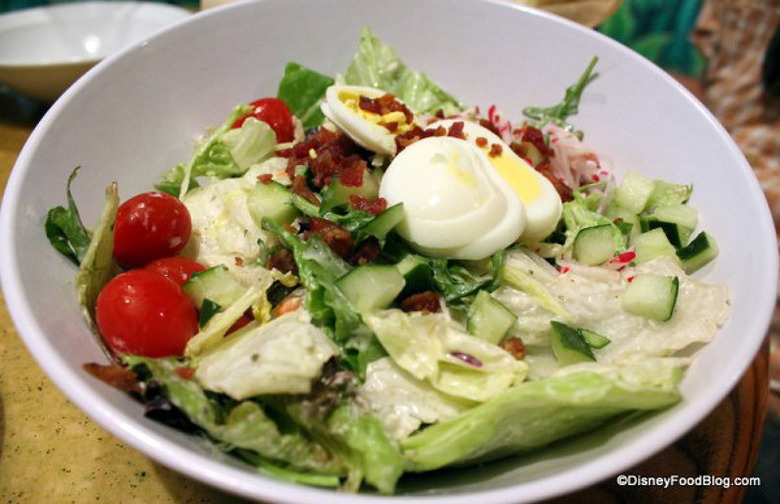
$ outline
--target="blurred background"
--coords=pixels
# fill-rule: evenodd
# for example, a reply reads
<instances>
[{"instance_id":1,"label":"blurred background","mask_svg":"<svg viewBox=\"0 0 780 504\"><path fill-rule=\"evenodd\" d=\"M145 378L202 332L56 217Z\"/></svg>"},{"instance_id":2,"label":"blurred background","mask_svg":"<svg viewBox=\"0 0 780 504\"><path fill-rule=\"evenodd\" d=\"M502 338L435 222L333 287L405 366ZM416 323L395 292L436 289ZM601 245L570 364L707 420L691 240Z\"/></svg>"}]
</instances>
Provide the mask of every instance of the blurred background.
<instances>
[{"instance_id":1,"label":"blurred background","mask_svg":"<svg viewBox=\"0 0 780 504\"><path fill-rule=\"evenodd\" d=\"M708 107L729 132L745 154L763 187L777 224L780 220L780 30L780 0L516 0L516 2L547 10L593 28L638 52L672 74ZM776 316L770 332L770 371L767 415L755 474L761 477L763 485L749 489L746 500L749 504L774 503L780 501L780 437L780 317ZM8 147L12 141L22 142L31 129L49 107L50 102L31 99L6 85L0 67L0 125L10 125L10 134L0 134L0 147ZM72 2L60 0L0 0L0 15L39 6ZM180 7L192 12L230 0L167 0L158 2ZM164 484L168 492L191 495L172 483ZM199 500L181 498L176 502L212 502L207 495ZM157 475L172 481L176 476L157 468ZM5 360L12 352L0 342L0 354ZM146 470L138 470L140 480L146 479ZM7 502L26 502L23 498ZM0 387L4 383L0 370ZM15 128L21 124L22 134Z\"/></svg>"}]
</instances>

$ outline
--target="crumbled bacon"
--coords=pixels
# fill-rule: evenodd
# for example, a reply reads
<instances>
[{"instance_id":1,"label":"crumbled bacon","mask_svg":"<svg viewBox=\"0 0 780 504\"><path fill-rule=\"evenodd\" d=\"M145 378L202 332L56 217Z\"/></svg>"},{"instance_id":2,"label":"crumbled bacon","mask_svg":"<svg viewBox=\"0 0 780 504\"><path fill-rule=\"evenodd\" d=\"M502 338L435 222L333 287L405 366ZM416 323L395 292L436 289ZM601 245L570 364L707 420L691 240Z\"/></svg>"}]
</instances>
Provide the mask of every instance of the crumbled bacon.
<instances>
[{"instance_id":1,"label":"crumbled bacon","mask_svg":"<svg viewBox=\"0 0 780 504\"><path fill-rule=\"evenodd\" d=\"M311 232L320 236L323 240L335 253L341 257L347 257L353 246L354 241L352 235L345 229L336 223L328 220L316 217L312 217L310 223Z\"/></svg>"},{"instance_id":2,"label":"crumbled bacon","mask_svg":"<svg viewBox=\"0 0 780 504\"><path fill-rule=\"evenodd\" d=\"M370 199L357 195L351 195L349 199L350 205L356 210L360 210L375 215L377 215L382 212L387 208L387 201L383 198Z\"/></svg>"},{"instance_id":3,"label":"crumbled bacon","mask_svg":"<svg viewBox=\"0 0 780 504\"><path fill-rule=\"evenodd\" d=\"M400 308L405 312L418 311L433 313L438 312L441 308L438 295L432 291L426 291L411 295L403 300L400 304Z\"/></svg>"},{"instance_id":4,"label":"crumbled bacon","mask_svg":"<svg viewBox=\"0 0 780 504\"><path fill-rule=\"evenodd\" d=\"M484 137L477 137L476 141L476 145L479 147L483 148L487 146L488 142L488 140Z\"/></svg>"},{"instance_id":5,"label":"crumbled bacon","mask_svg":"<svg viewBox=\"0 0 780 504\"><path fill-rule=\"evenodd\" d=\"M548 161L544 161L534 168L538 171L538 172L550 181L561 198L562 201L567 202L573 199L572 189L566 185L563 181L553 175L552 169Z\"/></svg>"},{"instance_id":6,"label":"crumbled bacon","mask_svg":"<svg viewBox=\"0 0 780 504\"><path fill-rule=\"evenodd\" d=\"M359 108L367 112L382 116L394 112L402 112L404 116L404 122L407 124L412 124L414 120L414 116L407 106L396 99L394 95L388 93L374 99L361 95L358 104ZM384 123L378 123L393 132L398 128L398 122ZM389 125L394 124L394 126Z\"/></svg>"},{"instance_id":7,"label":"crumbled bacon","mask_svg":"<svg viewBox=\"0 0 780 504\"><path fill-rule=\"evenodd\" d=\"M291 188L292 192L299 195L309 202L315 205L320 205L320 202L315 193L309 188L308 183L305 176L301 175L296 175L292 180Z\"/></svg>"},{"instance_id":8,"label":"crumbled bacon","mask_svg":"<svg viewBox=\"0 0 780 504\"><path fill-rule=\"evenodd\" d=\"M140 386L134 373L128 369L118 364L103 365L95 363L87 363L83 365L83 369L95 377L107 384L125 392L140 392Z\"/></svg>"},{"instance_id":9,"label":"crumbled bacon","mask_svg":"<svg viewBox=\"0 0 780 504\"><path fill-rule=\"evenodd\" d=\"M348 262L353 265L361 265L366 264L376 259L382 251L377 240L373 237L369 237L354 248L354 249L349 256Z\"/></svg>"},{"instance_id":10,"label":"crumbled bacon","mask_svg":"<svg viewBox=\"0 0 780 504\"><path fill-rule=\"evenodd\" d=\"M505 339L501 342L499 346L506 351L511 354L514 358L518 360L522 360L525 356L526 352L524 343L521 338L517 337L510 337Z\"/></svg>"},{"instance_id":11,"label":"crumbled bacon","mask_svg":"<svg viewBox=\"0 0 780 504\"><path fill-rule=\"evenodd\" d=\"M488 154L491 157L497 157L501 155L503 151L502 145L496 143L492 144L490 150Z\"/></svg>"},{"instance_id":12,"label":"crumbled bacon","mask_svg":"<svg viewBox=\"0 0 780 504\"><path fill-rule=\"evenodd\" d=\"M361 187L363 184L363 177L364 173L367 169L367 163L357 155L354 155L344 160L343 165L345 167L341 173L340 178L341 183L345 186L356 187Z\"/></svg>"},{"instance_id":13,"label":"crumbled bacon","mask_svg":"<svg viewBox=\"0 0 780 504\"><path fill-rule=\"evenodd\" d=\"M270 270L275 269L282 273L297 273L297 265L293 255L288 248L279 248L272 253L268 259L265 267Z\"/></svg>"},{"instance_id":14,"label":"crumbled bacon","mask_svg":"<svg viewBox=\"0 0 780 504\"><path fill-rule=\"evenodd\" d=\"M500 137L501 137L501 134L497 127L495 123L487 119L483 118L479 120L479 125L487 129L496 135Z\"/></svg>"},{"instance_id":15,"label":"crumbled bacon","mask_svg":"<svg viewBox=\"0 0 780 504\"><path fill-rule=\"evenodd\" d=\"M334 132L324 128L320 128L305 140L288 149L284 149L277 152L278 156L288 158L286 172L291 179L296 176L296 168L302 166L310 167L312 174L312 184L318 190L331 183L333 177L338 176L346 169L353 164L363 150L347 136L340 132Z\"/></svg>"},{"instance_id":16,"label":"crumbled bacon","mask_svg":"<svg viewBox=\"0 0 780 504\"><path fill-rule=\"evenodd\" d=\"M447 136L461 139L465 139L464 130L464 121L458 121L453 123L450 127Z\"/></svg>"},{"instance_id":17,"label":"crumbled bacon","mask_svg":"<svg viewBox=\"0 0 780 504\"><path fill-rule=\"evenodd\" d=\"M272 174L262 174L257 177L259 181L260 182L267 185L271 182L273 178Z\"/></svg>"},{"instance_id":18,"label":"crumbled bacon","mask_svg":"<svg viewBox=\"0 0 780 504\"><path fill-rule=\"evenodd\" d=\"M545 158L554 157L554 151L546 143L544 139L544 134L539 129L529 125L525 125L523 129L521 140L533 144Z\"/></svg>"}]
</instances>

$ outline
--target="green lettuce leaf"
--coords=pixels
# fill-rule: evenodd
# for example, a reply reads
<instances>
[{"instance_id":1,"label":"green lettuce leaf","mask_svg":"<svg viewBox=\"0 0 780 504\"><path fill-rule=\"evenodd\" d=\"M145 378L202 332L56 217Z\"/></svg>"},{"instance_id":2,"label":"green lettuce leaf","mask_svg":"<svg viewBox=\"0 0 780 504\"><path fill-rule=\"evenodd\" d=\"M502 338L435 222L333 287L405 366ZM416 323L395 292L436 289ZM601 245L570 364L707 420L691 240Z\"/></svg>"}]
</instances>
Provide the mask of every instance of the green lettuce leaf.
<instances>
[{"instance_id":1,"label":"green lettuce leaf","mask_svg":"<svg viewBox=\"0 0 780 504\"><path fill-rule=\"evenodd\" d=\"M672 387L640 387L596 373L581 372L532 382L527 382L509 389L494 399L467 411L455 418L429 427L402 442L404 454L409 461L409 471L427 471L454 464L475 463L532 450L573 435L586 432L623 413L661 409L679 402L680 394Z\"/></svg>"},{"instance_id":2,"label":"green lettuce leaf","mask_svg":"<svg viewBox=\"0 0 780 504\"><path fill-rule=\"evenodd\" d=\"M320 109L319 104L324 95L327 88L334 83L334 79L292 62L286 64L284 75L278 86L277 97L286 103L292 113L300 119L306 130L320 126L324 120L324 116Z\"/></svg>"},{"instance_id":3,"label":"green lettuce leaf","mask_svg":"<svg viewBox=\"0 0 780 504\"><path fill-rule=\"evenodd\" d=\"M176 358L163 358L157 359L132 356L124 356L123 361L141 376L149 375L149 379L161 383L169 400L193 422L217 442L220 449L228 452L238 448L252 451L263 459L277 462L293 470L329 475L344 475L344 467L341 461L322 446L308 438L291 423L285 423L283 428L267 415L261 405L249 400L237 403L221 401L209 395L193 380L183 378L176 370L185 365Z\"/></svg>"},{"instance_id":4,"label":"green lettuce leaf","mask_svg":"<svg viewBox=\"0 0 780 504\"><path fill-rule=\"evenodd\" d=\"M71 186L80 168L78 165L69 176L66 187L67 209L61 206L54 207L49 210L45 224L45 233L51 244L55 249L69 259L75 264L79 265L87 251L90 241L90 232L84 227L79 214L77 206L71 192Z\"/></svg>"},{"instance_id":5,"label":"green lettuce leaf","mask_svg":"<svg viewBox=\"0 0 780 504\"><path fill-rule=\"evenodd\" d=\"M374 87L396 95L413 110L424 113L433 113L442 109L446 116L462 111L464 107L454 98L432 81L423 73L410 70L389 45L385 44L368 29L364 28L362 32L358 51L341 79L343 84Z\"/></svg>"}]
</instances>

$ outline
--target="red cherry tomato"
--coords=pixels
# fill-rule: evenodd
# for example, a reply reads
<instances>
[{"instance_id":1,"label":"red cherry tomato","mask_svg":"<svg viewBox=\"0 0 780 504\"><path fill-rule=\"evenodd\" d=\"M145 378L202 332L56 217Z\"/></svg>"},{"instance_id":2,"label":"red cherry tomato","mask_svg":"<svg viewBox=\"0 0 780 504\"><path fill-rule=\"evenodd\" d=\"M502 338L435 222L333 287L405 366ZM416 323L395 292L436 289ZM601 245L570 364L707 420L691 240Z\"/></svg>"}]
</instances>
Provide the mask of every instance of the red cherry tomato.
<instances>
[{"instance_id":1,"label":"red cherry tomato","mask_svg":"<svg viewBox=\"0 0 780 504\"><path fill-rule=\"evenodd\" d=\"M144 269L157 272L175 283L181 287L188 282L193 273L205 271L206 267L199 263L190 259L182 257L165 257L167 258L158 259L147 264Z\"/></svg>"},{"instance_id":2,"label":"red cherry tomato","mask_svg":"<svg viewBox=\"0 0 780 504\"><path fill-rule=\"evenodd\" d=\"M149 192L140 194L126 201L118 208L115 226L114 247L114 257L118 264L125 268L140 267L153 260L176 255L189 241L192 227L189 213L185 205L177 198L161 192Z\"/></svg>"},{"instance_id":3,"label":"red cherry tomato","mask_svg":"<svg viewBox=\"0 0 780 504\"><path fill-rule=\"evenodd\" d=\"M253 112L235 121L232 128L240 128L248 117L254 117L259 120L268 123L271 128L275 131L278 143L291 142L294 138L294 125L291 112L287 106L283 101L276 98L264 98L253 102L250 105L254 107Z\"/></svg>"},{"instance_id":4,"label":"red cherry tomato","mask_svg":"<svg viewBox=\"0 0 780 504\"><path fill-rule=\"evenodd\" d=\"M113 278L103 289L98 296L96 307L96 319L99 330L106 344L116 353L152 357L177 356L183 354L187 341L198 332L198 317L196 308L183 290L172 281L153 271L139 269L129 271Z\"/></svg>"}]
</instances>

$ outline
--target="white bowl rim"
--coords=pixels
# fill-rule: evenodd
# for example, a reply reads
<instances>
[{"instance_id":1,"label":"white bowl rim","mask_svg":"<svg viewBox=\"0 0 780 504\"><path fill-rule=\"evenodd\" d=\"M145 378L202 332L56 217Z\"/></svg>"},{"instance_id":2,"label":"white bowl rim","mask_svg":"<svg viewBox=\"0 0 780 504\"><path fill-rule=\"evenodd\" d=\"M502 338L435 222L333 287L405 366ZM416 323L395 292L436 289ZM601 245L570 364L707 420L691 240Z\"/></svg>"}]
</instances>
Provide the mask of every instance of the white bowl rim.
<instances>
[{"instance_id":1,"label":"white bowl rim","mask_svg":"<svg viewBox=\"0 0 780 504\"><path fill-rule=\"evenodd\" d=\"M9 312L26 346L44 371L68 399L109 432L156 461L194 479L236 495L254 499L266 499L280 503L298 504L302 502L322 504L378 504L378 497L370 494L348 494L291 483L260 474L251 474L184 448L162 435L149 431L136 422L126 420L125 415L90 388L79 388L84 379L79 370L71 369L48 342L36 320L33 306L17 296L5 296ZM673 443L692 429L724 399L737 384L754 359L743 359L738 369L723 379L722 388L711 387L695 397L684 397L682 402L672 408L681 408L687 415L677 414L676 421L653 426L643 438L576 467L536 480L493 490L443 495L380 496L383 502L427 502L441 504L472 504L476 496L484 504L510 504L548 499L571 493L612 477L651 457ZM19 207L18 192L30 158L70 97L86 85L91 74L100 71L145 42L139 42L113 54L91 69L52 106L34 130L21 152L9 179L0 210L0 256L7 259L0 262L0 278L5 293L19 292L23 280L11 266L17 262L11 217L17 213ZM738 351L739 355L755 355L760 349L771 320L778 283L776 273L763 284L761 299L772 299L754 311L756 326L764 328L761 339L757 336ZM501 0L473 0L551 19L572 29L598 37L618 51L635 54L623 45L597 32L552 14ZM675 82L676 86L719 133L735 155L743 160L741 169L753 172L739 149L719 122L686 88ZM760 235L774 235L774 225L767 205L765 211L753 222ZM244 1L217 7L194 15L193 19L225 10L241 9ZM759 182L753 176L748 183L754 196L765 201ZM668 76L664 71L641 57L641 63L657 74ZM773 272L778 272L778 257L776 253L767 258ZM156 38L176 29L175 25L153 34ZM254 0L254 2L267 2L275 0Z\"/></svg>"},{"instance_id":2,"label":"white bowl rim","mask_svg":"<svg viewBox=\"0 0 780 504\"><path fill-rule=\"evenodd\" d=\"M190 15L190 11L181 6L158 2L148 1L119 0L115 1L105 0L95 0L60 4L44 5L16 10L0 14L0 33L5 29L5 24L16 22L23 22L27 19L33 19L41 14L71 11L75 13L82 11L93 11L97 9L103 15L124 7L135 6L143 10L145 14L166 15L171 23L185 18ZM75 67L83 65L94 64L106 58L109 54L103 49L93 57L72 57L64 59L51 58L47 59L37 58L33 61L22 58L0 57L0 69L5 68L36 70L55 66L62 67ZM147 36L155 34L150 32Z\"/></svg>"}]
</instances>

